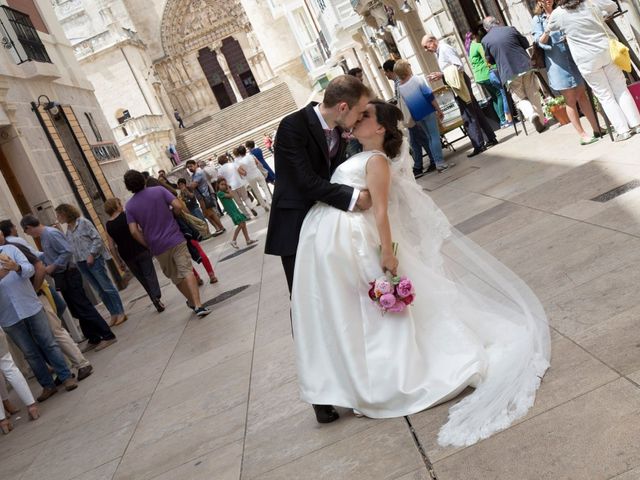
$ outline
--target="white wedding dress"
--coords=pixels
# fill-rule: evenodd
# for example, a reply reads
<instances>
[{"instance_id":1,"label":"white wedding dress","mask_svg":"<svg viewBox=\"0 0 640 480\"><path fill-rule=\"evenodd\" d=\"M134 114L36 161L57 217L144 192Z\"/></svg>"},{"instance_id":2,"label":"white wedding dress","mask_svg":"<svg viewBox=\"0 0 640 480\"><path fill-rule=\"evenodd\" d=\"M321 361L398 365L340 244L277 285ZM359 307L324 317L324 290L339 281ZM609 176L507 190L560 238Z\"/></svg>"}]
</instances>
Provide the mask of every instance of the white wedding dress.
<instances>
[{"instance_id":1,"label":"white wedding dress","mask_svg":"<svg viewBox=\"0 0 640 480\"><path fill-rule=\"evenodd\" d=\"M399 159L391 162L392 176L389 211L393 240L398 243L399 274L409 277L415 286L416 300L405 312L382 314L368 296L369 282L383 275L380 264L379 239L373 212L345 212L318 202L311 210L303 223L297 255L292 296L292 318L301 398L308 403L335 405L354 409L371 418L388 418L412 414L453 398L470 385L476 389L450 409L448 422L441 429L438 439L441 445L469 445L507 427L515 420L523 416L533 404L540 381L549 365L550 348L548 323L541 304L531 290L513 273L493 257L452 228L446 217L414 180L406 141ZM365 169L368 160L374 152L361 152L340 165L330 181L366 189Z\"/></svg>"}]
</instances>

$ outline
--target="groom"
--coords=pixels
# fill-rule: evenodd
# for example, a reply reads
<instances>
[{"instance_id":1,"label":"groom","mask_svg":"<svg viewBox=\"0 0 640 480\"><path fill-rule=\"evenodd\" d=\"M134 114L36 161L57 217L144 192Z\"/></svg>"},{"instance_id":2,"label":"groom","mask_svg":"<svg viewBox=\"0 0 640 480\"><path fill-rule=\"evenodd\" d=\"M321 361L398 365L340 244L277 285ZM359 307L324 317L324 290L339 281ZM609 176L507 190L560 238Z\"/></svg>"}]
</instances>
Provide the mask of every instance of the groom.
<instances>
[{"instance_id":1,"label":"groom","mask_svg":"<svg viewBox=\"0 0 640 480\"><path fill-rule=\"evenodd\" d=\"M292 288L297 245L304 218L315 202L319 201L345 211L351 211L355 209L365 210L371 207L371 200L368 191L362 191L346 185L332 184L329 180L335 169L344 161L346 142L342 137L343 130L352 128L363 116L371 96L369 89L356 77L344 75L332 80L326 87L322 104L312 102L304 108L285 117L281 122L277 131L274 154L275 160L276 179L265 249L265 253L281 257L290 293ZM340 417L332 405L313 405L318 423L329 423Z\"/></svg>"}]
</instances>

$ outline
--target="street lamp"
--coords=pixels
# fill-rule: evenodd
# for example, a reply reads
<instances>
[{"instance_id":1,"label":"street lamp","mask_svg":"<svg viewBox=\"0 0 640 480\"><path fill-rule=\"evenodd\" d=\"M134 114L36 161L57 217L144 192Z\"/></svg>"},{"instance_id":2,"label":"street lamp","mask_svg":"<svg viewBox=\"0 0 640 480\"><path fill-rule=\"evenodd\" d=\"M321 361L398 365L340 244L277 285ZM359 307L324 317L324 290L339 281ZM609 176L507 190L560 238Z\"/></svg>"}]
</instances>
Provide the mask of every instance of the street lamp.
<instances>
[{"instance_id":1,"label":"street lamp","mask_svg":"<svg viewBox=\"0 0 640 480\"><path fill-rule=\"evenodd\" d=\"M52 115L56 116L59 112L59 104L50 100L49 97L43 94L38 97L37 101L37 105L35 105L35 108L42 106L45 111L49 111ZM44 98L47 101L43 102L40 100Z\"/></svg>"}]
</instances>

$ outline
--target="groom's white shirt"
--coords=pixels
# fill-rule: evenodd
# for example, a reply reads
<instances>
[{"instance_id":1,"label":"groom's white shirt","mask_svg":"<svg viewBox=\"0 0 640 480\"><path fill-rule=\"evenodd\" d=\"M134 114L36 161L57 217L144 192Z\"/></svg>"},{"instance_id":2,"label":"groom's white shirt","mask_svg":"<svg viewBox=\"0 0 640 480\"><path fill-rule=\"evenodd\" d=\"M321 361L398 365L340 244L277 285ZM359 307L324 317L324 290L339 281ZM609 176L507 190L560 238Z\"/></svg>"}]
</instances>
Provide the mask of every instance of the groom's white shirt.
<instances>
[{"instance_id":1,"label":"groom's white shirt","mask_svg":"<svg viewBox=\"0 0 640 480\"><path fill-rule=\"evenodd\" d=\"M314 106L314 110L319 120L323 130L331 130L331 129L326 122L321 113L319 109L319 104ZM353 211L356 205L360 193L360 189L354 188L353 194L349 206L349 211ZM330 145L329 148L330 150L333 145Z\"/></svg>"}]
</instances>

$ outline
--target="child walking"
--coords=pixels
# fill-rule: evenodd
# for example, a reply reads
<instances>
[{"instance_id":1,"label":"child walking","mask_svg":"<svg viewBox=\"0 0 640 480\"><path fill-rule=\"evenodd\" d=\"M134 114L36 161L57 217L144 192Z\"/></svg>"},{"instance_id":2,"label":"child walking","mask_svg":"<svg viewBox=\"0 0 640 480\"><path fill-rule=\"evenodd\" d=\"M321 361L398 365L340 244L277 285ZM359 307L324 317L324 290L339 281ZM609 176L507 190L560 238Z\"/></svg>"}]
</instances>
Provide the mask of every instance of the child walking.
<instances>
[{"instance_id":1,"label":"child walking","mask_svg":"<svg viewBox=\"0 0 640 480\"><path fill-rule=\"evenodd\" d=\"M222 203L225 210L229 215L233 222L236 228L233 234L233 238L230 243L233 248L240 249L236 240L241 230L246 240L247 247L258 243L258 240L250 239L246 225L247 217L240 212L231 194L226 180L223 178L218 181L218 190L217 194Z\"/></svg>"}]
</instances>

